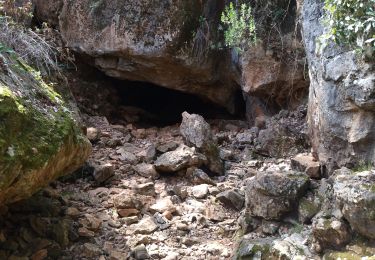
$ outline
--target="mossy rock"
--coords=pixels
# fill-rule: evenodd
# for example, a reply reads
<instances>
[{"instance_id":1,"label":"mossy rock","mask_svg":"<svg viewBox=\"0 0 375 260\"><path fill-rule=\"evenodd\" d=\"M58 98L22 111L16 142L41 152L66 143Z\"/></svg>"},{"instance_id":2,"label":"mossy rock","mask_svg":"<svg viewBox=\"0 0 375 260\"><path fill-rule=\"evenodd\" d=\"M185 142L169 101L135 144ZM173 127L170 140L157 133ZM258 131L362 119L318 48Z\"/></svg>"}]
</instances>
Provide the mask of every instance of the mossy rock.
<instances>
[{"instance_id":1,"label":"mossy rock","mask_svg":"<svg viewBox=\"0 0 375 260\"><path fill-rule=\"evenodd\" d=\"M74 111L52 87L44 82L39 73L28 66L14 55L10 56L3 54L3 59L7 61L7 68L0 72L0 204L9 203L28 197L51 181L58 177L71 172L80 166L87 158L91 150L91 145L78 127Z\"/></svg>"}]
</instances>

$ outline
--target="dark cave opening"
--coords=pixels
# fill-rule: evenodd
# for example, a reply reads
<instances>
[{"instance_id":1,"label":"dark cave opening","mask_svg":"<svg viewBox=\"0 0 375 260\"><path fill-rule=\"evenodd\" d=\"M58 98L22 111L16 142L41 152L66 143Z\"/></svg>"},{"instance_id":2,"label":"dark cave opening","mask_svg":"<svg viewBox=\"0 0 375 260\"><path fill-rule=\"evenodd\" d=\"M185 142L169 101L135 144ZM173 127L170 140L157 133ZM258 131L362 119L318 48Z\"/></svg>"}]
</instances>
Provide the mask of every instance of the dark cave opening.
<instances>
[{"instance_id":1,"label":"dark cave opening","mask_svg":"<svg viewBox=\"0 0 375 260\"><path fill-rule=\"evenodd\" d=\"M106 116L111 123L116 124L123 124L132 123L142 127L165 126L175 124L181 122L181 114L185 111L202 115L207 120L214 119L245 120L245 102L239 87L238 92L236 97L237 113L233 114L229 113L226 109L197 96L170 89L146 82L139 82L129 81L112 78L81 60L76 64L77 68L72 72L70 80L71 89L80 107L81 111L90 115L97 115Z\"/></svg>"},{"instance_id":2,"label":"dark cave opening","mask_svg":"<svg viewBox=\"0 0 375 260\"><path fill-rule=\"evenodd\" d=\"M125 109L128 108L128 112L132 113L132 108L138 108L141 119L139 123L146 123L158 126L169 125L181 122L181 114L185 111L202 115L206 119L244 119L245 105L240 90L236 102L239 106L238 113L234 114L230 114L226 109L194 95L170 89L145 82L136 82L116 80L112 80L120 98L120 107ZM121 114L117 117L121 118Z\"/></svg>"}]
</instances>

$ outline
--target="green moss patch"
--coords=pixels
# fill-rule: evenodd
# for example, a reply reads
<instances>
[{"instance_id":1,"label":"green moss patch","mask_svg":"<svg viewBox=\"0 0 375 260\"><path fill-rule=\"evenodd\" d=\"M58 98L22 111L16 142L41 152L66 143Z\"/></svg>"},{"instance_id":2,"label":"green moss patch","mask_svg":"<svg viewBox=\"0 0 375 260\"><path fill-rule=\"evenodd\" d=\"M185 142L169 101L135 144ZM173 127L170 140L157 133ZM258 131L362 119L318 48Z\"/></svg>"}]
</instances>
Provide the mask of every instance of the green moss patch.
<instances>
[{"instance_id":1,"label":"green moss patch","mask_svg":"<svg viewBox=\"0 0 375 260\"><path fill-rule=\"evenodd\" d=\"M12 71L12 75L0 75L0 190L8 186L19 177L18 174L42 167L49 161L52 156L56 154L68 138L74 138L77 143L84 140L79 140L82 136L69 110L65 105L60 95L54 91L52 87L44 82L39 73L19 60L9 60L10 63L17 63L24 70Z\"/></svg>"}]
</instances>

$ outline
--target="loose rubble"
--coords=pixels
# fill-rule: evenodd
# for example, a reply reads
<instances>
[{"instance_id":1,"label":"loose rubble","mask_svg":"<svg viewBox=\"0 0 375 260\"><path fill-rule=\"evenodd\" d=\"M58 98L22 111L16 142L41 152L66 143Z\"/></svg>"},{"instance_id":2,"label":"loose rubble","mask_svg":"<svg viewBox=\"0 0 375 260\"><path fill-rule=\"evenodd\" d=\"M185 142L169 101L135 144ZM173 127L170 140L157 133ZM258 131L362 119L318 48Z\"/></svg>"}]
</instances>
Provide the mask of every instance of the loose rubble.
<instances>
[{"instance_id":1,"label":"loose rubble","mask_svg":"<svg viewBox=\"0 0 375 260\"><path fill-rule=\"evenodd\" d=\"M85 122L93 129L90 133L94 151L86 165L74 174L60 179L27 201L23 201L0 210L0 259L59 259L276 259L322 259L334 259L340 255L369 256L375 252L372 242L375 224L370 216L373 212L375 172L371 171L356 173L344 168L338 171L327 179L322 178L320 168L306 152L300 155L294 154L292 159L269 158L252 152L256 150L259 131L244 128L242 121L212 121L210 126L201 117L185 113L182 126L176 125L159 128L140 129L132 125L111 125L105 117L85 116ZM206 142L218 149L216 161L223 165L224 175L212 170L212 155L202 148ZM358 251L360 242L367 239L364 250ZM353 240L357 235L362 239Z\"/></svg>"}]
</instances>

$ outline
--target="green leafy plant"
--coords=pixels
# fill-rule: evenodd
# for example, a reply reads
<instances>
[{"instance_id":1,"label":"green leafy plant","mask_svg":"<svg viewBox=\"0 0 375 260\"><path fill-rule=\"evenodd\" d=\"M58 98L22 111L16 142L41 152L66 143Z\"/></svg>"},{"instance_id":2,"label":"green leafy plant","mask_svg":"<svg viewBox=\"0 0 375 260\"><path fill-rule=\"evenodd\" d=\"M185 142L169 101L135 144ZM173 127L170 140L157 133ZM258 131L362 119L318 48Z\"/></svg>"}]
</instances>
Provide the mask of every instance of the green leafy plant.
<instances>
[{"instance_id":1,"label":"green leafy plant","mask_svg":"<svg viewBox=\"0 0 375 260\"><path fill-rule=\"evenodd\" d=\"M362 51L366 51L370 49L375 50L375 0L325 0L326 17L325 22L328 23L331 29L328 34L323 37L324 40L332 40L337 43L345 45Z\"/></svg>"},{"instance_id":2,"label":"green leafy plant","mask_svg":"<svg viewBox=\"0 0 375 260\"><path fill-rule=\"evenodd\" d=\"M240 5L238 9L231 3L225 9L221 16L221 21L225 28L224 32L225 46L241 51L245 48L254 45L257 39L256 34L256 29L254 17L252 13L252 7L244 3Z\"/></svg>"}]
</instances>

